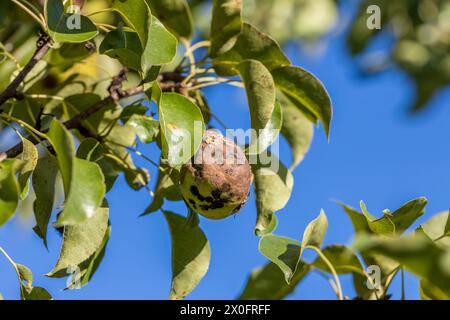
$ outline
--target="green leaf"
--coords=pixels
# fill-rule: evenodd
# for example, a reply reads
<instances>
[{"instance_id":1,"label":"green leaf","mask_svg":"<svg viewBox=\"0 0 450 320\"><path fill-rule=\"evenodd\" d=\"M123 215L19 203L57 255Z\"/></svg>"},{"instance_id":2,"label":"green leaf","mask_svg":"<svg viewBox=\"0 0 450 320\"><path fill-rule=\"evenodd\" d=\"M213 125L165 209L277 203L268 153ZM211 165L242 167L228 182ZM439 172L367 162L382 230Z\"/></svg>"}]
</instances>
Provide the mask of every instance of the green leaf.
<instances>
[{"instance_id":1,"label":"green leaf","mask_svg":"<svg viewBox=\"0 0 450 320\"><path fill-rule=\"evenodd\" d=\"M284 298L294 291L296 287L305 277L312 268L304 262L300 261L294 274L289 284L287 284L282 272L280 270L276 264L272 263L268 263L263 267L255 269L248 278L247 283L242 293L239 298L239 300L280 300Z\"/></svg>"},{"instance_id":2,"label":"green leaf","mask_svg":"<svg viewBox=\"0 0 450 320\"><path fill-rule=\"evenodd\" d=\"M255 228L255 235L263 234L267 228L271 225L274 213L285 207L290 198L293 187L294 180L290 172L272 153L268 158L262 159L262 155L258 156L258 164L252 165L252 169L254 177L257 212L257 222Z\"/></svg>"},{"instance_id":3,"label":"green leaf","mask_svg":"<svg viewBox=\"0 0 450 320\"><path fill-rule=\"evenodd\" d=\"M160 209L163 205L165 199L172 201L179 201L183 199L181 193L178 186L176 182L180 179L178 178L176 170L167 167L163 167L163 170L159 170L158 175L157 183L156 184L152 203L150 205L145 211L142 215L146 215L155 212Z\"/></svg>"},{"instance_id":4,"label":"green leaf","mask_svg":"<svg viewBox=\"0 0 450 320\"><path fill-rule=\"evenodd\" d=\"M425 279L421 279L420 282L420 288L419 286L420 291L420 295L422 300L450 300L450 296L441 291L438 287L435 286L430 283Z\"/></svg>"},{"instance_id":5,"label":"green leaf","mask_svg":"<svg viewBox=\"0 0 450 320\"><path fill-rule=\"evenodd\" d=\"M342 245L331 245L322 250L323 254L333 266L337 274L353 274L353 281L356 291L360 297L366 296L369 291L366 285L366 278L364 269L359 259L350 248ZM321 257L319 257L313 262L313 266L325 272L331 273L331 271Z\"/></svg>"},{"instance_id":6,"label":"green leaf","mask_svg":"<svg viewBox=\"0 0 450 320\"><path fill-rule=\"evenodd\" d=\"M63 240L59 258L53 270L48 273L47 276L52 277L57 277L66 276L72 266L72 268L77 266L91 257L101 246L108 228L109 210L105 203L102 207L98 208L93 216L78 225L64 227Z\"/></svg>"},{"instance_id":7,"label":"green leaf","mask_svg":"<svg viewBox=\"0 0 450 320\"><path fill-rule=\"evenodd\" d=\"M255 60L247 60L240 63L237 67L245 85L250 109L251 123L252 129L256 130L256 135L252 134L249 150L250 154L258 154L264 151L271 145L278 135L281 127L282 120L281 107L277 104L275 111L276 99L275 84L270 73L263 64Z\"/></svg>"},{"instance_id":8,"label":"green leaf","mask_svg":"<svg viewBox=\"0 0 450 320\"><path fill-rule=\"evenodd\" d=\"M271 220L266 227L259 229L256 231L256 235L261 237L266 235L271 234L275 231L278 225L278 220L275 214L273 214L271 218Z\"/></svg>"},{"instance_id":9,"label":"green leaf","mask_svg":"<svg viewBox=\"0 0 450 320\"><path fill-rule=\"evenodd\" d=\"M301 245L303 249L308 246L312 246L316 247L320 249L325 237L328 227L328 221L325 213L322 209L318 217L308 224L304 232L302 241L302 245Z\"/></svg>"},{"instance_id":10,"label":"green leaf","mask_svg":"<svg viewBox=\"0 0 450 320\"><path fill-rule=\"evenodd\" d=\"M277 100L271 117L269 121L263 129L259 130L257 140L253 140L248 148L249 154L252 154L253 150L254 152L259 153L266 151L276 140L279 136L281 129L283 121L283 112L281 106Z\"/></svg>"},{"instance_id":11,"label":"green leaf","mask_svg":"<svg viewBox=\"0 0 450 320\"><path fill-rule=\"evenodd\" d=\"M52 297L49 292L45 289L41 287L34 287L29 291L25 291L23 297L24 300L52 300Z\"/></svg>"},{"instance_id":12,"label":"green leaf","mask_svg":"<svg viewBox=\"0 0 450 320\"><path fill-rule=\"evenodd\" d=\"M118 171L114 169L111 163L105 156L107 152L105 147L96 140L92 138L85 138L80 144L77 150L76 157L97 163L100 167L102 171L105 178L106 191L108 192L114 184L118 176Z\"/></svg>"},{"instance_id":13,"label":"green leaf","mask_svg":"<svg viewBox=\"0 0 450 320\"><path fill-rule=\"evenodd\" d=\"M427 202L426 198L418 198L407 203L392 213L388 212L381 218L377 219L367 211L365 204L361 200L361 208L365 217L366 217L370 230L377 234L389 236L400 235L420 217L423 215Z\"/></svg>"},{"instance_id":14,"label":"green leaf","mask_svg":"<svg viewBox=\"0 0 450 320\"><path fill-rule=\"evenodd\" d=\"M144 0L130 1L116 0L113 6L113 10L118 11L126 23L130 27L136 32L140 42L140 47L129 33L114 33L111 39L105 39L108 41L103 48L115 48L121 50L122 56L117 52L110 52L110 54L117 54L122 62L126 62L125 65L132 64L134 69L144 72L145 79L152 67L162 65L171 62L176 54L177 46L177 40L161 23L157 18L153 17L148 3ZM129 63L127 58L133 59Z\"/></svg>"},{"instance_id":15,"label":"green leaf","mask_svg":"<svg viewBox=\"0 0 450 320\"><path fill-rule=\"evenodd\" d=\"M19 134L22 141L23 146L23 150L21 154L16 158L23 162L23 165L20 171L18 176L18 180L20 188L20 199L23 200L28 196L29 190L29 183L30 177L32 173L36 166L38 159L38 153L37 149L33 143L26 139L25 139Z\"/></svg>"},{"instance_id":16,"label":"green leaf","mask_svg":"<svg viewBox=\"0 0 450 320\"><path fill-rule=\"evenodd\" d=\"M417 199L416 199L409 202L393 212L390 217L395 226L397 234L401 234L405 232L417 219L423 215L428 202L426 198L422 197Z\"/></svg>"},{"instance_id":17,"label":"green leaf","mask_svg":"<svg viewBox=\"0 0 450 320\"><path fill-rule=\"evenodd\" d=\"M112 58L119 60L124 66L137 71L141 71L141 57L143 50L137 32L125 31L121 28L119 28L107 33L99 48L99 53L107 55Z\"/></svg>"},{"instance_id":18,"label":"green leaf","mask_svg":"<svg viewBox=\"0 0 450 320\"><path fill-rule=\"evenodd\" d=\"M448 266L450 262L450 250L438 246L428 239L424 234L418 233L414 233L407 236L395 238L390 238L378 236L360 236L355 239L354 247L366 253L375 253L380 254L396 261L402 265L406 270L420 277L425 279L449 296L450 292L450 274L448 271Z\"/></svg>"},{"instance_id":19,"label":"green leaf","mask_svg":"<svg viewBox=\"0 0 450 320\"><path fill-rule=\"evenodd\" d=\"M110 237L111 231L111 226L109 226L106 232L102 243L95 253L87 260L82 263L78 266L79 270L78 275L75 271L72 275L71 281L65 289L66 290L79 289L89 283L102 261L105 254L107 245Z\"/></svg>"},{"instance_id":20,"label":"green leaf","mask_svg":"<svg viewBox=\"0 0 450 320\"><path fill-rule=\"evenodd\" d=\"M242 9L242 0L213 0L212 18L210 36L211 45L210 50L210 56L213 58L222 54L230 49L235 44L236 40L242 29L242 19L241 15Z\"/></svg>"},{"instance_id":21,"label":"green leaf","mask_svg":"<svg viewBox=\"0 0 450 320\"><path fill-rule=\"evenodd\" d=\"M142 57L142 69L148 72L152 66L160 66L164 64L170 63L176 55L178 42L175 36L172 35L157 18L154 17L153 16L149 34L149 39L144 49Z\"/></svg>"},{"instance_id":22,"label":"green leaf","mask_svg":"<svg viewBox=\"0 0 450 320\"><path fill-rule=\"evenodd\" d=\"M338 203L344 210L347 215L350 219L353 225L356 234L363 233L371 233L368 222L364 215L362 214L358 211L353 208L342 203Z\"/></svg>"},{"instance_id":23,"label":"green leaf","mask_svg":"<svg viewBox=\"0 0 450 320\"><path fill-rule=\"evenodd\" d=\"M250 24L244 23L242 31L238 37L234 46L228 51L213 60L213 64L216 71L219 75L226 76L230 76L237 75L237 71L236 66L245 60L256 60L262 63L269 71L284 66L288 66L291 64L289 60L283 52L277 42L265 34L259 31Z\"/></svg>"},{"instance_id":24,"label":"green leaf","mask_svg":"<svg viewBox=\"0 0 450 320\"><path fill-rule=\"evenodd\" d=\"M62 175L65 193L65 197L64 210L59 216L56 223L57 226L70 225L74 225L83 222L94 214L102 202L106 190L104 182L105 178L99 166L95 163L75 157L74 144L73 139L69 131L58 121L54 120L51 124L48 136L51 143L56 152L59 168Z\"/></svg>"},{"instance_id":25,"label":"green leaf","mask_svg":"<svg viewBox=\"0 0 450 320\"><path fill-rule=\"evenodd\" d=\"M418 230L424 232L428 236L430 240L434 241L438 245L446 247L450 247L450 236L447 229L449 222L449 212L443 212L434 216L419 227Z\"/></svg>"},{"instance_id":26,"label":"green leaf","mask_svg":"<svg viewBox=\"0 0 450 320\"><path fill-rule=\"evenodd\" d=\"M82 223L93 216L102 202L106 191L104 180L104 176L99 166L95 163L77 158L75 158L73 165L73 173L74 177L72 180L69 194L64 204L64 209L58 218L56 224L57 226L74 225Z\"/></svg>"},{"instance_id":27,"label":"green leaf","mask_svg":"<svg viewBox=\"0 0 450 320\"><path fill-rule=\"evenodd\" d=\"M0 162L0 226L6 223L14 214L16 210L18 204L20 191L19 184L16 178L16 173L18 170L19 164L16 160L8 159Z\"/></svg>"},{"instance_id":28,"label":"green leaf","mask_svg":"<svg viewBox=\"0 0 450 320\"><path fill-rule=\"evenodd\" d=\"M398 263L390 259L385 257L378 254L374 254L362 253L361 255L366 265L376 265L380 267L381 273L381 283L383 287L381 291L380 289L377 294L380 298L387 290L390 284L389 278L395 275L395 270L398 266ZM352 222L357 236L363 234L369 234L374 232L369 228L369 223L365 216L358 211L344 204L340 203L340 204L345 211ZM360 282L356 282L357 278L354 278L354 283L358 293L362 298L368 299L373 298L377 298L369 289L365 294L363 291Z\"/></svg>"},{"instance_id":29,"label":"green leaf","mask_svg":"<svg viewBox=\"0 0 450 320\"><path fill-rule=\"evenodd\" d=\"M58 121L55 120L51 122L49 131L47 135L56 153L59 168L62 176L65 194L67 195L69 193L72 176L72 170L75 153L75 148L74 144L73 139L69 131Z\"/></svg>"},{"instance_id":30,"label":"green leaf","mask_svg":"<svg viewBox=\"0 0 450 320\"><path fill-rule=\"evenodd\" d=\"M160 0L156 1L150 0L149 3L152 11L162 23L180 38L191 39L193 31L193 26L192 15L188 4L186 0Z\"/></svg>"},{"instance_id":31,"label":"green leaf","mask_svg":"<svg viewBox=\"0 0 450 320\"><path fill-rule=\"evenodd\" d=\"M281 100L283 120L281 132L286 139L290 146L293 154L293 158L290 167L291 171L295 169L302 161L309 150L313 138L314 132L313 126L298 108L293 104L287 100Z\"/></svg>"},{"instance_id":32,"label":"green leaf","mask_svg":"<svg viewBox=\"0 0 450 320\"><path fill-rule=\"evenodd\" d=\"M45 18L47 25L48 33L56 43L62 43L66 42L77 43L85 42L93 38L98 34L98 30L92 21L88 17L69 14L64 12L64 7L61 0L45 0Z\"/></svg>"},{"instance_id":33,"label":"green leaf","mask_svg":"<svg viewBox=\"0 0 450 320\"><path fill-rule=\"evenodd\" d=\"M323 84L313 75L300 67L288 66L284 66L271 71L277 88L298 108L306 115L311 114L322 122L327 137L329 137L330 127L332 116L332 105L331 100ZM304 112L305 108L308 112Z\"/></svg>"},{"instance_id":34,"label":"green leaf","mask_svg":"<svg viewBox=\"0 0 450 320\"><path fill-rule=\"evenodd\" d=\"M239 64L238 68L244 83L245 83L250 109L252 128L257 130L265 128L272 116L276 100L275 85L273 79L269 71L265 68L263 64L255 60L246 60Z\"/></svg>"},{"instance_id":35,"label":"green leaf","mask_svg":"<svg viewBox=\"0 0 450 320\"><path fill-rule=\"evenodd\" d=\"M259 249L260 253L280 268L284 275L285 281L289 284L293 276L296 271L299 264L300 258L301 246L300 242L289 238L272 235L266 235L260 239L259 245Z\"/></svg>"},{"instance_id":36,"label":"green leaf","mask_svg":"<svg viewBox=\"0 0 450 320\"><path fill-rule=\"evenodd\" d=\"M200 228L189 226L187 219L173 213L165 211L164 214L169 225L172 241L172 286L169 299L174 300L179 300L184 298L195 288L206 273L209 267L210 259L210 248L208 240Z\"/></svg>"},{"instance_id":37,"label":"green leaf","mask_svg":"<svg viewBox=\"0 0 450 320\"><path fill-rule=\"evenodd\" d=\"M32 180L34 192L35 190L36 199L33 205L34 213L36 221L36 225L33 229L40 238L43 239L45 246L47 246L47 238L46 240L47 230L53 207L55 196L56 181L58 170L57 160L53 156L49 155L38 160L36 168L33 173Z\"/></svg>"},{"instance_id":38,"label":"green leaf","mask_svg":"<svg viewBox=\"0 0 450 320\"><path fill-rule=\"evenodd\" d=\"M145 47L148 41L151 22L152 17L149 6L145 0L114 0L112 10L118 12L127 25L134 30L137 34L141 45L141 49Z\"/></svg>"},{"instance_id":39,"label":"green leaf","mask_svg":"<svg viewBox=\"0 0 450 320\"><path fill-rule=\"evenodd\" d=\"M17 269L19 273L19 276L21 284L22 285L29 290L32 288L33 280L33 275L30 269L27 267L21 264L16 264Z\"/></svg>"},{"instance_id":40,"label":"green leaf","mask_svg":"<svg viewBox=\"0 0 450 320\"><path fill-rule=\"evenodd\" d=\"M24 265L16 263L10 258L4 250L0 248L0 252L2 252L9 261L14 268L16 270L20 286L20 298L23 300L48 300L52 299L51 295L44 289L39 287L32 287L33 281L33 275L30 269ZM3 298L0 293L0 300L4 299Z\"/></svg>"},{"instance_id":41,"label":"green leaf","mask_svg":"<svg viewBox=\"0 0 450 320\"><path fill-rule=\"evenodd\" d=\"M159 132L159 126L160 126L159 122L151 117L146 116L142 115L134 115L126 122L130 127L134 128L136 134L139 138L142 143L147 143L154 142Z\"/></svg>"},{"instance_id":42,"label":"green leaf","mask_svg":"<svg viewBox=\"0 0 450 320\"><path fill-rule=\"evenodd\" d=\"M200 109L186 97L176 93L163 93L159 107L160 122L162 138L162 149L163 155L168 161L171 166L181 165L187 162L196 152L200 146L205 129L202 115Z\"/></svg>"}]
</instances>

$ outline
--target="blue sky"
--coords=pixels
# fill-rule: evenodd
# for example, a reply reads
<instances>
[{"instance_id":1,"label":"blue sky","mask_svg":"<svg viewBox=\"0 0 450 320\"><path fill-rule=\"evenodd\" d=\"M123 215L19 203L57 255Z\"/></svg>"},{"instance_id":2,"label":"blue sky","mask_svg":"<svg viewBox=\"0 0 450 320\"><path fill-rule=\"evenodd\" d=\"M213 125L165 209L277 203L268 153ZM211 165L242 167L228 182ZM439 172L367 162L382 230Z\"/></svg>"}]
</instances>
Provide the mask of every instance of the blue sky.
<instances>
[{"instance_id":1,"label":"blue sky","mask_svg":"<svg viewBox=\"0 0 450 320\"><path fill-rule=\"evenodd\" d=\"M350 221L332 199L337 199L356 207L360 200L364 200L371 211L380 213L385 208L394 209L414 198L425 195L429 201L426 213L419 222L449 208L450 172L450 150L448 140L450 136L450 91L443 92L430 103L430 110L416 117L409 116L406 108L412 102L414 92L410 80L398 70L392 70L371 78L361 78L345 49L342 34L332 37L319 57L304 56L296 46L288 46L287 51L294 63L311 71L323 81L333 100L334 116L329 144L321 128L317 129L311 150L302 164L294 173L295 185L289 205L278 213L279 223L277 234L300 239L305 227L324 208L329 220L329 229L325 244L350 244L353 233ZM57 259L61 238L51 229L49 236L49 252L32 232L33 221L24 222L16 218L0 229L0 245L5 248L15 261L30 266L35 276L35 284L46 287L56 299L166 299L170 288L171 274L170 238L167 225L160 212L143 218L138 218L151 200L146 192L136 192L129 189L122 178L108 195L111 211L112 234L104 260L90 284L81 290L61 292L65 285L65 279L49 279L41 275L51 270ZM233 299L239 295L251 270L267 262L257 251L258 238L253 235L256 210L252 195L247 205L236 217L221 221L201 220L201 225L211 243L212 257L209 271L198 287L189 295L188 299ZM215 113L231 128L249 128L245 93L239 89L222 86L206 90L211 105ZM289 299L333 299L334 295L324 278L312 273L298 287ZM0 291L7 299L19 298L18 284L13 270L4 258L0 256ZM407 274L406 278L407 298L418 299L417 280ZM355 294L349 277L342 277L344 294L351 297ZM281 141L281 159L287 164L290 160L290 151L286 143ZM165 208L181 214L186 212L182 204L168 204ZM157 150L152 146L145 146L142 151L154 159L158 158ZM391 290L395 298L400 298L400 281L396 279ZM149 167L152 177L157 178L154 169Z\"/></svg>"}]
</instances>

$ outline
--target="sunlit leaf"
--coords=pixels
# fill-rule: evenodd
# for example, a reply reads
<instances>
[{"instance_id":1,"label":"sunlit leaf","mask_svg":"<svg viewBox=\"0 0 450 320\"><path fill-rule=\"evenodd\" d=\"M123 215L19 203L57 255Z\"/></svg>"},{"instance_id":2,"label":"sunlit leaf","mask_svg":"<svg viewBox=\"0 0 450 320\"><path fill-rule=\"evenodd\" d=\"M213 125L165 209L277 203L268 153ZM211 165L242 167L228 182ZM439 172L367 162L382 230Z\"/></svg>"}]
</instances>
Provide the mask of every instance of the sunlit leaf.
<instances>
[{"instance_id":1,"label":"sunlit leaf","mask_svg":"<svg viewBox=\"0 0 450 320\"><path fill-rule=\"evenodd\" d=\"M254 177L257 212L258 217L255 229L256 235L261 234L271 225L273 214L285 207L290 198L293 187L294 180L290 172L274 155L270 154L268 157L258 156L258 164L252 165L252 169Z\"/></svg>"},{"instance_id":2,"label":"sunlit leaf","mask_svg":"<svg viewBox=\"0 0 450 320\"><path fill-rule=\"evenodd\" d=\"M426 198L418 198L407 203L392 213L386 212L383 217L378 219L368 212L364 203L361 200L361 208L363 213L366 218L371 231L377 234L389 236L398 235L402 234L410 226L422 215L423 215L427 202Z\"/></svg>"},{"instance_id":3,"label":"sunlit leaf","mask_svg":"<svg viewBox=\"0 0 450 320\"><path fill-rule=\"evenodd\" d=\"M179 300L184 298L195 288L206 273L209 267L210 259L210 248L209 243L201 229L198 227L193 227L188 224L186 219L180 216L170 212L163 212L169 225L172 241L172 286L169 299L174 300Z\"/></svg>"},{"instance_id":4,"label":"sunlit leaf","mask_svg":"<svg viewBox=\"0 0 450 320\"><path fill-rule=\"evenodd\" d=\"M153 17L149 33L149 39L147 43L144 47L144 51L142 57L142 69L146 71L150 70L152 66L158 66L169 63L173 60L177 52L177 46L178 42L176 38L167 30L157 18Z\"/></svg>"},{"instance_id":5,"label":"sunlit leaf","mask_svg":"<svg viewBox=\"0 0 450 320\"><path fill-rule=\"evenodd\" d=\"M203 118L200 109L186 97L176 93L163 93L159 107L159 112L162 138L163 136L162 149L163 155L168 161L171 166L181 165L185 163L193 156L200 146L205 128Z\"/></svg>"},{"instance_id":6,"label":"sunlit leaf","mask_svg":"<svg viewBox=\"0 0 450 320\"><path fill-rule=\"evenodd\" d=\"M328 227L328 221L324 211L322 209L318 217L309 223L304 232L302 242L302 247L303 249L308 246L312 246L318 248L320 248L324 240Z\"/></svg>"},{"instance_id":7,"label":"sunlit leaf","mask_svg":"<svg viewBox=\"0 0 450 320\"><path fill-rule=\"evenodd\" d=\"M267 235L262 237L259 243L259 251L268 259L275 264L280 268L284 275L285 281L289 284L292 278L298 267L300 259L301 247L301 243L295 240L289 238L272 235Z\"/></svg>"},{"instance_id":8,"label":"sunlit leaf","mask_svg":"<svg viewBox=\"0 0 450 320\"><path fill-rule=\"evenodd\" d=\"M104 176L99 166L95 163L75 157L74 144L73 139L69 131L58 121L54 120L51 124L48 136L51 143L56 152L59 168L62 175L65 193L64 209L59 216L56 224L59 226L68 225L75 225L83 222L94 215L104 198L105 190Z\"/></svg>"},{"instance_id":9,"label":"sunlit leaf","mask_svg":"<svg viewBox=\"0 0 450 320\"><path fill-rule=\"evenodd\" d=\"M27 267L21 264L18 264L17 262L16 266L17 270L18 270L21 283L25 288L29 290L32 288L33 280L33 275L30 269Z\"/></svg>"},{"instance_id":10,"label":"sunlit leaf","mask_svg":"<svg viewBox=\"0 0 450 320\"><path fill-rule=\"evenodd\" d=\"M51 271L46 275L50 277L58 277L65 276L74 271L70 268L74 268L88 259L99 249L102 244L108 228L109 210L105 203L102 207L98 208L93 216L78 225L64 227L63 241L58 261L52 271Z\"/></svg>"},{"instance_id":11,"label":"sunlit leaf","mask_svg":"<svg viewBox=\"0 0 450 320\"><path fill-rule=\"evenodd\" d=\"M72 274L71 281L65 289L68 290L75 289L79 289L88 284L94 275L102 261L105 254L107 245L110 237L111 231L111 226L109 226L106 232L102 243L95 253L87 260L82 263L78 266L79 270Z\"/></svg>"},{"instance_id":12,"label":"sunlit leaf","mask_svg":"<svg viewBox=\"0 0 450 320\"><path fill-rule=\"evenodd\" d=\"M450 248L450 236L448 228L449 224L449 211L443 212L436 215L421 225L418 229L425 233L429 238L431 240L435 242L436 244Z\"/></svg>"}]
</instances>

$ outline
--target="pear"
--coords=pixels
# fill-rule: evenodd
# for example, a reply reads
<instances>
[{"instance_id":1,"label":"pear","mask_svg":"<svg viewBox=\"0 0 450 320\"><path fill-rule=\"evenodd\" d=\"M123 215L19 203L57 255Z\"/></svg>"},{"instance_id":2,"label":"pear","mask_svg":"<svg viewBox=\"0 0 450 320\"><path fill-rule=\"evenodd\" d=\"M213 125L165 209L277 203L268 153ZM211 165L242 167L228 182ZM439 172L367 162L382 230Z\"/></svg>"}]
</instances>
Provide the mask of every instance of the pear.
<instances>
[{"instance_id":1,"label":"pear","mask_svg":"<svg viewBox=\"0 0 450 320\"><path fill-rule=\"evenodd\" d=\"M238 145L215 130L207 130L203 138L201 146L192 159L182 167L180 175L181 192L186 202L192 210L202 215L207 218L217 220L226 218L238 212L243 207L247 200L252 178L251 168L243 150Z\"/></svg>"}]
</instances>

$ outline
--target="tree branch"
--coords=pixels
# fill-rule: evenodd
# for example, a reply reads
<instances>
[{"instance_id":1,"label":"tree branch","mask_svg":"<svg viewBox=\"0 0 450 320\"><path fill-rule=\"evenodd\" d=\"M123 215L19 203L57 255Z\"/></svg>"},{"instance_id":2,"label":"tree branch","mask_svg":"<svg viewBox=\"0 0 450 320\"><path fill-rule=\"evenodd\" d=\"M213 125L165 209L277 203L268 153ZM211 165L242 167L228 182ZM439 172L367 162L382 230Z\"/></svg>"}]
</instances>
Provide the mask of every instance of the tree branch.
<instances>
[{"instance_id":1,"label":"tree branch","mask_svg":"<svg viewBox=\"0 0 450 320\"><path fill-rule=\"evenodd\" d=\"M16 77L0 95L0 106L10 99L14 98L23 99L22 94L17 90L20 85L35 66L45 55L49 51L51 38L45 34L41 34L37 42L37 48L34 54L31 59L19 73Z\"/></svg>"},{"instance_id":2,"label":"tree branch","mask_svg":"<svg viewBox=\"0 0 450 320\"><path fill-rule=\"evenodd\" d=\"M75 129L82 127L82 122L98 112L109 106L110 104L120 100L121 99L133 96L138 94L143 93L143 87L137 87L124 91L121 90L122 82L126 80L126 74L127 70L123 69L118 76L114 77L111 84L109 88L109 96L88 108L71 119L63 123L68 130ZM8 158L13 158L17 156L22 153L23 149L22 143L18 143L18 144L5 152ZM35 144L40 143L31 136L26 139ZM45 134L48 130L43 131Z\"/></svg>"},{"instance_id":3,"label":"tree branch","mask_svg":"<svg viewBox=\"0 0 450 320\"><path fill-rule=\"evenodd\" d=\"M126 69L121 70L119 74L113 78L111 84L108 89L109 96L83 111L64 123L64 125L68 130L75 129L83 130L84 128L82 122L98 112L109 106L112 103L119 101L124 98L130 97L144 92L144 88L140 86L124 91L122 91L122 83L125 81L128 70ZM157 80L163 92L178 92L187 95L184 91L185 87L180 85L180 83L185 77L181 75L173 72L167 72L160 75ZM4 153L9 158L13 158L22 153L23 149L22 143L19 143ZM26 139L35 144L40 142L31 136ZM42 133L45 133L49 130L46 130Z\"/></svg>"}]
</instances>

